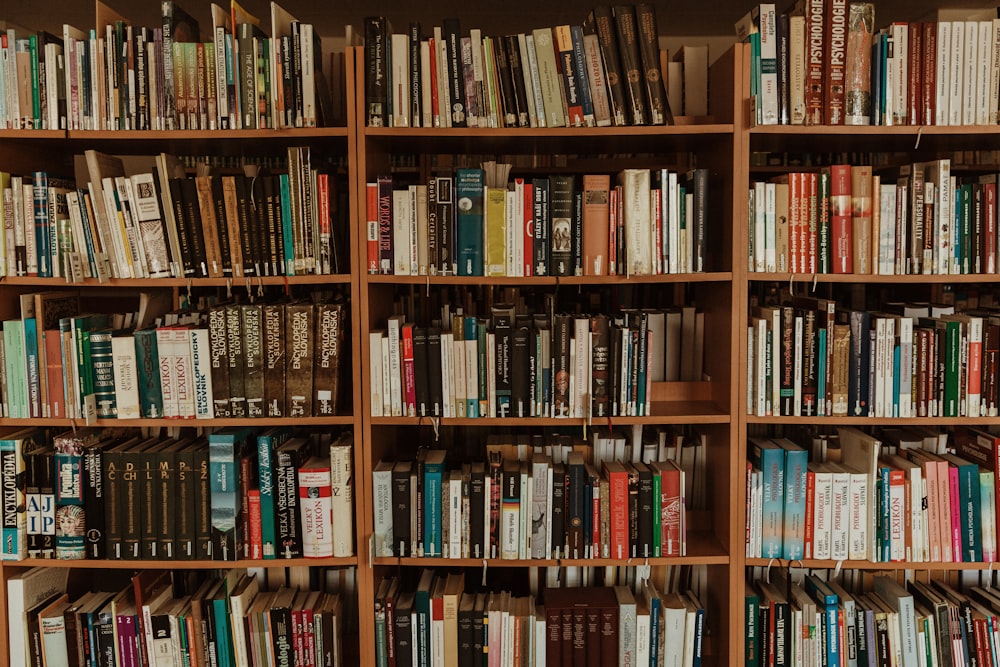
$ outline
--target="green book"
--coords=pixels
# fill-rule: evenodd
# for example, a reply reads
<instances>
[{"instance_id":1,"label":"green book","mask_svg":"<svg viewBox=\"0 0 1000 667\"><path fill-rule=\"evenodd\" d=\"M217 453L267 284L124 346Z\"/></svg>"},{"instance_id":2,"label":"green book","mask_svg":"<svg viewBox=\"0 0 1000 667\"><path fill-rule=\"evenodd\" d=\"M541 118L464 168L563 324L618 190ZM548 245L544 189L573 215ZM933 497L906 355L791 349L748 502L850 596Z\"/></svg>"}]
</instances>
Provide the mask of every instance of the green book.
<instances>
[{"instance_id":1,"label":"green book","mask_svg":"<svg viewBox=\"0 0 1000 667\"><path fill-rule=\"evenodd\" d=\"M155 329L144 329L135 332L135 341L138 383L141 417L146 418L163 418L163 401L159 370L158 348Z\"/></svg>"},{"instance_id":2,"label":"green book","mask_svg":"<svg viewBox=\"0 0 1000 667\"><path fill-rule=\"evenodd\" d=\"M91 367L97 418L117 418L115 386L112 351L112 331L108 329L100 329L89 333L92 364Z\"/></svg>"}]
</instances>

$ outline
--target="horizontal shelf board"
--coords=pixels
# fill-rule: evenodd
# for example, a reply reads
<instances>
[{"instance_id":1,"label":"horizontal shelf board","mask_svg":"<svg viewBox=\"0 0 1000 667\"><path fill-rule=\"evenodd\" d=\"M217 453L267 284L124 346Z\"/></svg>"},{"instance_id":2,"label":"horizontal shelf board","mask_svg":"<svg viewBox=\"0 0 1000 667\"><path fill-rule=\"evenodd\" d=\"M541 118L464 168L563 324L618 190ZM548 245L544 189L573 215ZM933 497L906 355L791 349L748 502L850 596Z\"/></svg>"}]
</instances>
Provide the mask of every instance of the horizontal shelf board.
<instances>
[{"instance_id":1,"label":"horizontal shelf board","mask_svg":"<svg viewBox=\"0 0 1000 667\"><path fill-rule=\"evenodd\" d=\"M694 424L730 423L730 416L714 404L707 401L670 401L659 403L652 403L653 415L640 417L595 417L589 420L581 418L519 418L515 417L501 418L440 418L440 424L444 426L571 426L588 424L592 426L642 424L659 424L671 422ZM371 417L371 423L375 426L397 425L401 426L424 425L430 426L435 418L429 417Z\"/></svg>"},{"instance_id":2,"label":"horizontal shelf board","mask_svg":"<svg viewBox=\"0 0 1000 667\"><path fill-rule=\"evenodd\" d=\"M923 274L907 275L832 274L793 273L785 272L747 272L748 281L806 282L829 283L902 284L917 283L951 284L956 283L978 284L983 283L1000 282L1000 274L969 274L943 275Z\"/></svg>"},{"instance_id":3,"label":"horizontal shelf board","mask_svg":"<svg viewBox=\"0 0 1000 667\"><path fill-rule=\"evenodd\" d=\"M655 126L589 127L535 128L382 128L366 127L362 129L366 136L411 137L421 138L444 137L493 137L514 138L518 137L533 138L632 136L697 135L730 134L734 132L733 124L712 123L714 124L686 124Z\"/></svg>"},{"instance_id":4,"label":"horizontal shelf board","mask_svg":"<svg viewBox=\"0 0 1000 667\"><path fill-rule=\"evenodd\" d=\"M494 277L475 277L446 275L436 276L404 276L373 274L367 274L365 278L369 284L466 285L471 282L482 285L508 285L529 287L536 286L575 285L608 285L711 282L732 282L732 272L705 272L699 273L667 274L663 275L626 277L622 276L578 276Z\"/></svg>"},{"instance_id":5,"label":"horizontal shelf board","mask_svg":"<svg viewBox=\"0 0 1000 667\"><path fill-rule=\"evenodd\" d=\"M86 141L101 140L126 141L203 141L240 139L265 140L298 139L340 137L346 138L349 133L347 127L324 127L322 128L311 128L220 130L175 130L171 131L149 130L130 130L116 131L94 130L72 130L65 133L61 131L56 133L61 138Z\"/></svg>"},{"instance_id":6,"label":"horizontal shelf board","mask_svg":"<svg viewBox=\"0 0 1000 667\"><path fill-rule=\"evenodd\" d=\"M758 424L813 424L836 425L924 425L931 426L978 425L982 426L995 425L1000 425L1000 417L912 417L908 418L890 417L875 418L871 417L853 417L849 416L833 417L755 416L747 415L747 423Z\"/></svg>"},{"instance_id":7,"label":"horizontal shelf board","mask_svg":"<svg viewBox=\"0 0 1000 667\"><path fill-rule=\"evenodd\" d=\"M13 139L26 139L49 140L62 140L66 138L66 132L62 130L24 130L2 129L0 132L0 139L6 140Z\"/></svg>"},{"instance_id":8,"label":"horizontal shelf board","mask_svg":"<svg viewBox=\"0 0 1000 667\"><path fill-rule=\"evenodd\" d=\"M986 570L992 566L996 568L996 563L980 562L963 562L959 563L947 562L873 562L866 560L846 560L842 561L832 560L805 559L789 561L784 559L748 558L745 565L754 567L781 566L786 566L811 569L833 569L839 566L843 569L876 570L915 570L938 571L965 570Z\"/></svg>"},{"instance_id":9,"label":"horizontal shelf board","mask_svg":"<svg viewBox=\"0 0 1000 667\"><path fill-rule=\"evenodd\" d=\"M308 566L339 567L357 567L357 557L336 558L255 559L243 559L235 561L197 560L96 560L80 559L76 560L31 558L18 561L3 561L3 567L18 566L42 566L52 568L111 569L213 569L262 567L269 568Z\"/></svg>"},{"instance_id":10,"label":"horizontal shelf board","mask_svg":"<svg viewBox=\"0 0 1000 667\"><path fill-rule=\"evenodd\" d=\"M976 135L1000 135L1000 125L944 126L928 125L918 126L910 125L898 126L848 125L824 126L786 125L760 125L749 129L750 134L769 135L840 135L877 136L888 135L911 136L959 135L963 136Z\"/></svg>"},{"instance_id":11,"label":"horizontal shelf board","mask_svg":"<svg viewBox=\"0 0 1000 667\"><path fill-rule=\"evenodd\" d=\"M132 419L95 419L92 425L110 427L115 426L128 427L210 427L249 426L321 426L354 425L354 416L334 416L328 417L251 418L182 419L152 419L148 418ZM0 420L0 426L37 426L41 427L56 426L86 426L84 419L53 418L39 419L23 419L5 418Z\"/></svg>"},{"instance_id":12,"label":"horizontal shelf board","mask_svg":"<svg viewBox=\"0 0 1000 667\"><path fill-rule=\"evenodd\" d=\"M260 285L286 285L349 284L352 280L351 274L331 274L324 275L280 276L229 278L136 278L112 279L102 282L92 278L79 282L68 282L63 278L48 278L32 276L7 276L0 279L0 284L72 288L77 287L188 287L221 287L229 284L236 287L244 286L248 283L253 287Z\"/></svg>"},{"instance_id":13,"label":"horizontal shelf board","mask_svg":"<svg viewBox=\"0 0 1000 667\"><path fill-rule=\"evenodd\" d=\"M540 567L563 566L618 566L659 565L693 564L726 565L731 561L721 544L711 533L695 532L688 535L688 556L648 558L638 557L617 559L611 558L571 558L549 559L486 559L465 558L459 559L422 557L375 557L374 565L441 567L482 567L485 561L487 567Z\"/></svg>"}]
</instances>

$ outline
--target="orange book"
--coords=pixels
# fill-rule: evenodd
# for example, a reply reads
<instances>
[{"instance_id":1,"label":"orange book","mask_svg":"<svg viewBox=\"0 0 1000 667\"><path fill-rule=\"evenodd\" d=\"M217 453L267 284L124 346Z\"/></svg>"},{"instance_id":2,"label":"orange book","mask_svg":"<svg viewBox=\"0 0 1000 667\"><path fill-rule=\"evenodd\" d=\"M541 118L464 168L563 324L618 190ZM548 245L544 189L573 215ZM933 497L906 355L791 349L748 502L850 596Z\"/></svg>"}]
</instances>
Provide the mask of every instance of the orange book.
<instances>
[{"instance_id":1,"label":"orange book","mask_svg":"<svg viewBox=\"0 0 1000 667\"><path fill-rule=\"evenodd\" d=\"M851 191L851 165L835 165L830 168L830 206L831 226L832 264L833 274L848 274L854 272L853 255L853 235L851 211L852 204Z\"/></svg>"},{"instance_id":2,"label":"orange book","mask_svg":"<svg viewBox=\"0 0 1000 667\"><path fill-rule=\"evenodd\" d=\"M583 225L584 275L608 275L609 219L610 212L609 205L610 176L606 174L594 175L589 174L583 176Z\"/></svg>"}]
</instances>

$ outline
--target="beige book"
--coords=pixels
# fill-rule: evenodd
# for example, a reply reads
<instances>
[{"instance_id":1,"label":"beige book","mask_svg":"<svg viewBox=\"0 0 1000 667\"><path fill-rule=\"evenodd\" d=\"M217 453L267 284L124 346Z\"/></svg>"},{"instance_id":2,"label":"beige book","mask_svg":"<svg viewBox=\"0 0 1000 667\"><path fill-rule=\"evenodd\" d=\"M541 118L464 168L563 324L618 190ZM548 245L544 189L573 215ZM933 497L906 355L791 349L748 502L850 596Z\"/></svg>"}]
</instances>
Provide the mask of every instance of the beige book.
<instances>
[{"instance_id":1,"label":"beige book","mask_svg":"<svg viewBox=\"0 0 1000 667\"><path fill-rule=\"evenodd\" d=\"M562 127L566 125L562 88L556 57L555 47L552 30L548 28L539 28L532 31L535 48L538 72L545 115L545 127Z\"/></svg>"}]
</instances>

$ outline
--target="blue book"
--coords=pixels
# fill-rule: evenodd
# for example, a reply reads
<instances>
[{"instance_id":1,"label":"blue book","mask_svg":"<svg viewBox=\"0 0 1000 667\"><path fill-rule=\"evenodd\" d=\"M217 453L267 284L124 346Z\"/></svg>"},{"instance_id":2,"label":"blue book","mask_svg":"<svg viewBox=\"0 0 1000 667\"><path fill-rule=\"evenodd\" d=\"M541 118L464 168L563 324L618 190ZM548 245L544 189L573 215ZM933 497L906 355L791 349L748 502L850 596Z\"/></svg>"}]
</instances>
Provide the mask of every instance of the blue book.
<instances>
[{"instance_id":1,"label":"blue book","mask_svg":"<svg viewBox=\"0 0 1000 667\"><path fill-rule=\"evenodd\" d=\"M278 542L275 522L275 490L274 463L275 451L289 436L288 429L268 429L257 437L258 476L260 495L262 545L262 554L265 559L276 559Z\"/></svg>"},{"instance_id":2,"label":"blue book","mask_svg":"<svg viewBox=\"0 0 1000 667\"><path fill-rule=\"evenodd\" d=\"M841 667L839 627L839 617L840 613L839 598L825 582L815 575L809 575L805 582L806 592L816 601L822 612L825 629L824 636L824 649L826 657L825 667Z\"/></svg>"},{"instance_id":3,"label":"blue book","mask_svg":"<svg viewBox=\"0 0 1000 667\"><path fill-rule=\"evenodd\" d=\"M876 515L876 531L878 543L879 560L888 563L891 559L891 527L890 512L891 500L890 496L891 484L891 468L887 466L879 466L876 484L876 496L877 500Z\"/></svg>"},{"instance_id":4,"label":"blue book","mask_svg":"<svg viewBox=\"0 0 1000 667\"><path fill-rule=\"evenodd\" d=\"M765 558L781 558L783 551L782 538L784 526L785 452L780 446L769 440L761 438L750 438L750 452L752 464L762 472L763 497L762 506L762 534L761 555Z\"/></svg>"},{"instance_id":5,"label":"blue book","mask_svg":"<svg viewBox=\"0 0 1000 667\"><path fill-rule=\"evenodd\" d=\"M446 450L429 450L427 454L424 466L424 555L430 557L442 557L442 529L441 525L442 507L442 482Z\"/></svg>"},{"instance_id":6,"label":"blue book","mask_svg":"<svg viewBox=\"0 0 1000 667\"><path fill-rule=\"evenodd\" d=\"M646 583L650 590L644 590L649 608L650 614L650 667L658 667L658 653L656 648L659 644L661 605L660 599L651 585Z\"/></svg>"},{"instance_id":7,"label":"blue book","mask_svg":"<svg viewBox=\"0 0 1000 667\"><path fill-rule=\"evenodd\" d=\"M782 558L789 560L802 559L804 555L806 512L806 488L808 457L808 452L790 440L782 438L774 441L784 450L785 467L784 474L783 539Z\"/></svg>"},{"instance_id":8,"label":"blue book","mask_svg":"<svg viewBox=\"0 0 1000 667\"><path fill-rule=\"evenodd\" d=\"M456 173L457 219L457 252L458 276L483 276L483 203L484 173L482 169L472 168L459 168Z\"/></svg>"},{"instance_id":9,"label":"blue book","mask_svg":"<svg viewBox=\"0 0 1000 667\"><path fill-rule=\"evenodd\" d=\"M901 378L900 373L901 353L901 349L900 345L895 345L893 351L893 397L891 414L885 416L900 417L900 396Z\"/></svg>"},{"instance_id":10,"label":"blue book","mask_svg":"<svg viewBox=\"0 0 1000 667\"><path fill-rule=\"evenodd\" d=\"M577 79L584 119L594 124L594 108L586 66L587 60L584 51L584 38L582 25L571 25L570 30L572 41L574 71Z\"/></svg>"},{"instance_id":11,"label":"blue book","mask_svg":"<svg viewBox=\"0 0 1000 667\"><path fill-rule=\"evenodd\" d=\"M156 330L151 328L136 331L134 335L136 353L138 384L141 417L146 418L163 418L163 404L162 389L160 381L158 345L156 335Z\"/></svg>"},{"instance_id":12,"label":"blue book","mask_svg":"<svg viewBox=\"0 0 1000 667\"><path fill-rule=\"evenodd\" d=\"M240 549L238 544L239 530L238 522L241 503L239 488L239 460L252 431L248 428L231 427L208 434L209 462L209 481L213 553L217 556L216 560L238 560L240 553Z\"/></svg>"}]
</instances>

